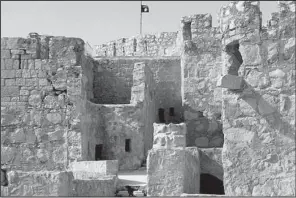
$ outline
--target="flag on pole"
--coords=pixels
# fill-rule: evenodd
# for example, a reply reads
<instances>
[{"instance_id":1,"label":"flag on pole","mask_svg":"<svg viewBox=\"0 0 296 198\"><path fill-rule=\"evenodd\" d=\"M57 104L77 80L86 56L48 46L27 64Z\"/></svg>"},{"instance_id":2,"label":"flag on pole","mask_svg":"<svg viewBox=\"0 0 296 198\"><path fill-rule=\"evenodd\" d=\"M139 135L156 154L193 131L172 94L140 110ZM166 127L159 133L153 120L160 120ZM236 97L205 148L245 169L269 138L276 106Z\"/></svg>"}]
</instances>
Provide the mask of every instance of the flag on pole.
<instances>
[{"instance_id":1,"label":"flag on pole","mask_svg":"<svg viewBox=\"0 0 296 198\"><path fill-rule=\"evenodd\" d=\"M141 5L141 13L149 13L149 7L146 5Z\"/></svg>"}]
</instances>

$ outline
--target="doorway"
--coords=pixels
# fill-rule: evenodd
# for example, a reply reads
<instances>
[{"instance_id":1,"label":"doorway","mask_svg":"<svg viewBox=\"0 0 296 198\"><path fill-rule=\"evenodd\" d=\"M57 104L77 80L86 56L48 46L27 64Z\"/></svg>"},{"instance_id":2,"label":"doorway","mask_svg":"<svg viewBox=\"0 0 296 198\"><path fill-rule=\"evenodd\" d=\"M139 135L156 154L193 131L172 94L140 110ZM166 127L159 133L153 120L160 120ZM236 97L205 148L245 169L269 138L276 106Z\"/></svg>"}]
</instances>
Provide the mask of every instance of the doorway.
<instances>
[{"instance_id":1,"label":"doorway","mask_svg":"<svg viewBox=\"0 0 296 198\"><path fill-rule=\"evenodd\" d=\"M99 144L95 146L95 159L96 161L103 160L103 144Z\"/></svg>"}]
</instances>

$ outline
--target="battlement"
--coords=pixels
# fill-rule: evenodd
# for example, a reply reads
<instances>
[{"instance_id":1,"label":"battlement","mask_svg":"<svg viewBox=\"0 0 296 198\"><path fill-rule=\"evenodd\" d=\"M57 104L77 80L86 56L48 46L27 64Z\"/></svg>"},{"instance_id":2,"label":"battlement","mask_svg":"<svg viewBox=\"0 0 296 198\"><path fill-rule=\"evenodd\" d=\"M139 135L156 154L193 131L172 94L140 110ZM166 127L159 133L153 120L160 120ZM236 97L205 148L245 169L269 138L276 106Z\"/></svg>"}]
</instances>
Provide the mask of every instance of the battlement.
<instances>
[{"instance_id":1,"label":"battlement","mask_svg":"<svg viewBox=\"0 0 296 198\"><path fill-rule=\"evenodd\" d=\"M105 44L97 45L95 47L95 56L104 57L127 56L166 56L179 55L179 51L176 48L176 41L178 33L176 32L163 32L156 34L151 34L139 35L129 38L123 38L111 41Z\"/></svg>"}]
</instances>

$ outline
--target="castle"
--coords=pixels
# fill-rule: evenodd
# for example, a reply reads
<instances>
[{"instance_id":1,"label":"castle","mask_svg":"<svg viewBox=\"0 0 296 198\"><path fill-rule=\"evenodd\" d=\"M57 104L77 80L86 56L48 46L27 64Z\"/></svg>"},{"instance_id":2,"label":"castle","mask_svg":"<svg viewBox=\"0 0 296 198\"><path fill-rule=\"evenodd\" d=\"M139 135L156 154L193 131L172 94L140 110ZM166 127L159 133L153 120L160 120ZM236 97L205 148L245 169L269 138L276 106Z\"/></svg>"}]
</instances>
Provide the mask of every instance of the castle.
<instances>
[{"instance_id":1,"label":"castle","mask_svg":"<svg viewBox=\"0 0 296 198\"><path fill-rule=\"evenodd\" d=\"M147 163L147 196L197 196L206 191L214 195L214 184L207 191L204 177L210 176L222 182L224 194L228 196L295 196L295 1L278 1L279 11L273 14L266 27L262 26L262 20L259 1L234 1L219 10L219 27L212 27L212 17L208 14L199 14L182 18L179 32L124 38L94 47L94 52L82 39L31 34L26 38L1 38L1 196L114 196L118 186L118 170L136 170Z\"/></svg>"}]
</instances>

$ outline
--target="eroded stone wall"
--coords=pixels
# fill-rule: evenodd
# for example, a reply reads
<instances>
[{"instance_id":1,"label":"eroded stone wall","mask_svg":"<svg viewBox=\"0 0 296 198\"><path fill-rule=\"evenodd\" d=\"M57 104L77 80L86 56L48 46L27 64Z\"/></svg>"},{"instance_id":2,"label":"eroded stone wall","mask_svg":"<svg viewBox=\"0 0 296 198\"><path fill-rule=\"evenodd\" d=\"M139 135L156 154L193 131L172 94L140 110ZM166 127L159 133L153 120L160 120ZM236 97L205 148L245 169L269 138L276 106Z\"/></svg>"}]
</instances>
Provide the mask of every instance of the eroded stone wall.
<instances>
[{"instance_id":1,"label":"eroded stone wall","mask_svg":"<svg viewBox=\"0 0 296 198\"><path fill-rule=\"evenodd\" d=\"M107 57L122 56L180 56L180 49L178 43L178 32L163 32L158 34L152 35L154 34L146 34L142 36L140 35L130 38L123 38L113 41L111 41L105 44L95 46L95 56L103 56Z\"/></svg>"},{"instance_id":2,"label":"eroded stone wall","mask_svg":"<svg viewBox=\"0 0 296 198\"><path fill-rule=\"evenodd\" d=\"M81 139L80 116L84 98L92 97L88 90L82 90L82 83L87 81L82 80L83 67L82 63L87 63L84 53L84 43L81 39L75 38L40 36L36 35L29 38L1 38L1 45L1 163L1 168L7 169L8 175L12 175L16 174L21 176L13 178L9 176L8 194L16 196L51 195L60 195L67 196L66 190L60 193L55 191L51 193L49 189L56 189L54 182L50 176L41 174L41 171L49 171L49 174L56 174L58 178L67 168L69 161L81 159ZM40 177L45 180L49 180L49 184L34 190L33 186L26 188L31 183L37 182L36 177ZM62 180L62 185L71 185ZM30 178L24 176L29 174ZM70 175L72 173L64 173ZM87 82L85 87L88 87Z\"/></svg>"},{"instance_id":3,"label":"eroded stone wall","mask_svg":"<svg viewBox=\"0 0 296 198\"><path fill-rule=\"evenodd\" d=\"M267 28L261 29L261 20L259 2L240 1L231 3L221 9L220 15L221 19L220 25L224 35L222 44L224 49L235 43L239 45L239 49L243 61L242 65L236 65L233 56L223 49L223 74L231 76L231 72L236 68L237 74L243 79L242 84L235 89L228 89L226 80L223 85L223 129L225 140L222 155L222 159L224 171L224 180L225 194L229 196L295 196L295 2L289 1L279 1L279 13L272 16Z\"/></svg>"},{"instance_id":4,"label":"eroded stone wall","mask_svg":"<svg viewBox=\"0 0 296 198\"><path fill-rule=\"evenodd\" d=\"M187 146L196 146L201 148L214 147L222 147L223 143L223 139L222 126L220 121L221 109L221 88L217 87L216 83L221 72L221 34L218 28L212 26L212 17L208 14L201 14L182 18L181 23L182 49L181 61L182 73L182 99L184 111L184 119L187 125Z\"/></svg>"}]
</instances>

